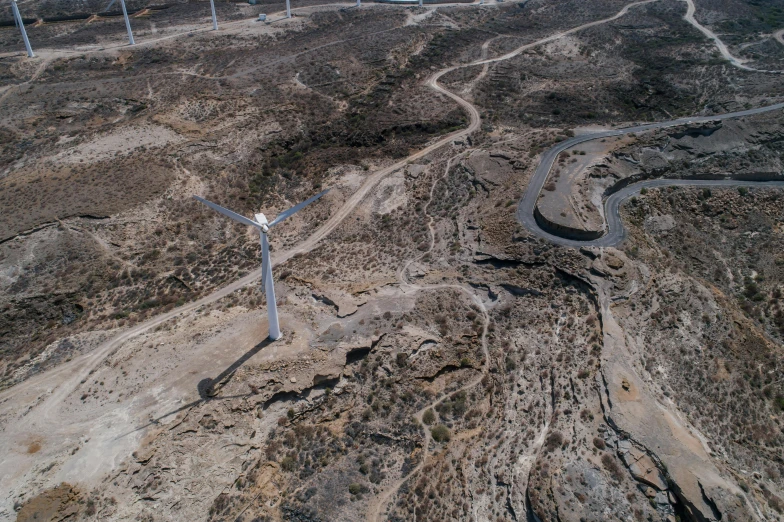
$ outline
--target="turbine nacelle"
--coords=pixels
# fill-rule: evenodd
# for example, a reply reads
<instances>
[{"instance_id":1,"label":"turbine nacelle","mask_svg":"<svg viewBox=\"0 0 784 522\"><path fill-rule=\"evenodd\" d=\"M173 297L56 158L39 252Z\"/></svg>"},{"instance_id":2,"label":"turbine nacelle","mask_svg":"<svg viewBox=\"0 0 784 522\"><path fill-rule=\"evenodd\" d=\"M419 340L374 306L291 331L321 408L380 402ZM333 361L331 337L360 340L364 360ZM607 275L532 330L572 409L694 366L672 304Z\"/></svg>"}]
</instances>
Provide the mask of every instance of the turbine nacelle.
<instances>
[{"instance_id":1,"label":"turbine nacelle","mask_svg":"<svg viewBox=\"0 0 784 522\"><path fill-rule=\"evenodd\" d=\"M258 213L260 214L255 214L255 219L263 233L268 233L269 229L269 224L267 219L263 213Z\"/></svg>"}]
</instances>

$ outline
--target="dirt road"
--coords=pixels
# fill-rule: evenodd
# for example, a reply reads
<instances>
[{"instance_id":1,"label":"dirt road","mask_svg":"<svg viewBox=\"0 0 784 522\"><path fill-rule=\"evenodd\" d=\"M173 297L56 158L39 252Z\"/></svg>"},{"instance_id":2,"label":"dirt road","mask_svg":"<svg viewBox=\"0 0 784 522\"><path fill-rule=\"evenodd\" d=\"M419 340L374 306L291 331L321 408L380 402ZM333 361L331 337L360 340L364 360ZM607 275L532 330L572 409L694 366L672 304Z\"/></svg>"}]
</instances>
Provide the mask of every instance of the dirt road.
<instances>
[{"instance_id":1,"label":"dirt road","mask_svg":"<svg viewBox=\"0 0 784 522\"><path fill-rule=\"evenodd\" d=\"M0 393L0 419L5 417L0 445L0 489L10 495L19 488L18 480L26 480L35 475L35 466L43 467L44 454L23 459L18 458L18 441L45 429L48 439L65 441L84 439L89 433L93 439L97 439L96 426L81 419L75 419L64 413L64 406L87 378L114 352L129 340L151 331L174 318L219 300L258 280L261 271L257 269L244 277L202 298L127 329L90 352L43 373ZM272 259L273 266L280 265L298 254L309 252L346 219L383 178L449 143L453 140L463 138L477 129L480 122L478 112L471 106L471 122L468 127L437 139L425 148L390 166L374 172L366 178L361 187L307 239L289 250L277 252ZM92 473L97 474L108 471L119 463L113 461L114 454L101 454L102 450L117 452L108 443L94 451ZM128 418L126 406L118 405L116 414L104 413L105 418L116 417L114 427L120 419L132 427L137 420ZM164 394L177 392L176 388L166 388L167 382L150 384L163 388L163 393L157 397L162 402L176 400ZM0 513L12 513L13 498L8 496L0 500ZM192 353L193 357L200 357L204 354ZM464 100L461 105L470 107Z\"/></svg>"},{"instance_id":2,"label":"dirt road","mask_svg":"<svg viewBox=\"0 0 784 522\"><path fill-rule=\"evenodd\" d=\"M472 118L470 128L476 129L482 123L478 111L471 103L445 89L438 83L438 79L449 72L460 68L478 65L487 65L514 57L526 50L558 39L581 30L617 19L627 13L631 7L648 3L656 0L647 0L627 5L612 17L580 26L520 47L498 58L490 59L483 58L478 61L445 69L436 73L427 80L427 84L433 89L450 97L466 109ZM373 500L368 509L367 518L375 522L381 520L392 498L405 482L418 473L426 463L432 438L428 426L423 423L423 414L429 409L433 409L453 394L449 394L441 397L419 410L414 416L424 431L423 452L420 462L406 476L402 477L389 486ZM414 260L410 260L399 273L401 291L408 292L431 291L441 289L452 289L460 291L469 296L481 310L484 320L481 340L484 357L482 370L478 376L455 392L466 391L478 385L488 370L490 365L487 337L489 322L488 308L471 288L450 284L421 286L412 284L407 280L407 269ZM432 199L436 184L446 176L456 155L448 160L444 174L435 180L429 192L430 197L425 208L426 214ZM416 259L423 257L433 249L435 242L435 234L432 226L433 220L428 214L429 219L428 226L431 238L429 249ZM481 55L486 56L487 46L495 37L483 43ZM487 73L485 66L483 74Z\"/></svg>"},{"instance_id":3,"label":"dirt road","mask_svg":"<svg viewBox=\"0 0 784 522\"><path fill-rule=\"evenodd\" d=\"M6 423L3 434L7 447L0 446L5 454L12 454L11 441L47 426L49 437L65 439L79 437L79 433L90 428L61 414L63 404L107 357L129 340L152 330L176 317L222 299L239 289L256 281L260 275L260 270L256 270L241 279L198 300L134 326L102 344L91 352L44 373L33 377L9 390L0 393L0 416L5 415L12 419L14 411L27 408L24 415L13 423ZM456 67L450 67L429 78L427 83L430 87L455 101L467 111L471 122L467 127L436 140L425 148L390 166L372 173L342 207L317 229L311 236L290 250L276 253L273 257L273 267L283 263L298 254L309 252L348 217L362 200L371 192L382 179L413 161L420 159L454 140L464 138L479 128L481 120L478 110L470 103L440 86L437 79ZM499 58L479 61L483 64L508 59L533 46L554 40L572 32L617 18L627 12L631 6L646 3L654 0L646 0L626 7L614 17L603 21L590 23L521 47ZM26 476L23 469L3 469L7 466L19 467L19 460L7 459L0 463L0 486L5 491L11 491L9 480L14 481L15 477ZM31 467L37 463L34 458L23 461ZM10 497L3 501L8 506L13 501Z\"/></svg>"},{"instance_id":4,"label":"dirt road","mask_svg":"<svg viewBox=\"0 0 784 522\"><path fill-rule=\"evenodd\" d=\"M726 45L716 34L706 27L702 25L695 19L694 15L696 11L696 7L693 0L684 0L687 4L687 11L683 18L707 37L713 41L724 58L734 66L741 69L749 71L777 74L781 74L783 71L763 70L757 69L744 65L745 60L742 60L732 55Z\"/></svg>"},{"instance_id":5,"label":"dirt road","mask_svg":"<svg viewBox=\"0 0 784 522\"><path fill-rule=\"evenodd\" d=\"M62 410L62 406L84 380L115 350L128 340L152 330L173 318L224 298L239 289L256 281L260 275L259 269L241 279L202 298L128 329L88 353L45 373L36 376L0 394L0 416L6 419L3 428L2 456L9 455L14 451L7 445L15 436L37 430L46 429L50 438L82 437L85 424L75 424ZM464 138L479 128L481 120L478 110L469 102L442 87L437 81L445 74L460 67L489 64L512 58L527 50L582 30L620 18L633 7L649 3L656 0L645 0L629 4L612 17L579 26L522 46L500 57L482 60L441 70L427 80L427 85L443 95L452 99L467 111L470 121L467 127L436 140L423 149L390 166L372 173L342 207L318 228L312 235L290 250L276 253L273 257L273 267L283 263L298 254L309 252L342 223L383 178L404 167L408 163L422 158L454 140ZM472 291L457 285L416 286L404 283L402 289L413 291L421 291L450 288L468 293L485 314L485 335L487 330L487 311L483 302ZM8 468L19 465L19 461L7 458L0 463L0 487L5 491L10 491L9 477L20 476L20 470ZM374 517L377 517L386 506L384 500L390 498L396 489L392 488L375 503ZM31 457L24 463L31 468L40 462ZM14 500L10 498L2 499L6 507ZM483 347L487 357L487 348L483 334ZM171 35L155 41L176 37ZM95 459L101 459L102 455L96 454ZM99 464L112 466L112 462ZM171 398L161 396L161 400ZM23 410L23 415L15 415ZM473 381L467 387L475 385Z\"/></svg>"},{"instance_id":6,"label":"dirt road","mask_svg":"<svg viewBox=\"0 0 784 522\"><path fill-rule=\"evenodd\" d=\"M483 316L483 328L481 339L484 361L479 375L457 390L449 394L444 395L422 408L414 415L424 434L421 460L410 472L390 485L370 503L366 519L378 522L384 514L391 499L404 483L417 474L425 466L430 450L431 436L428 425L423 422L423 414L429 409L434 409L447 398L463 391L467 391L481 383L482 379L489 371L490 359L487 341L487 335L490 322L487 305L471 287L451 284L425 285L417 285L409 282L407 272L409 266L415 261L432 252L435 245L435 232L433 228L433 218L428 212L429 207L433 200L434 191L437 184L447 176L453 162L463 153L448 159L443 175L435 179L430 189L428 202L425 207L425 214L429 217L428 226L430 237L430 247L420 255L406 263L398 275L401 290L405 293L450 289L459 291L467 295L480 309Z\"/></svg>"}]
</instances>

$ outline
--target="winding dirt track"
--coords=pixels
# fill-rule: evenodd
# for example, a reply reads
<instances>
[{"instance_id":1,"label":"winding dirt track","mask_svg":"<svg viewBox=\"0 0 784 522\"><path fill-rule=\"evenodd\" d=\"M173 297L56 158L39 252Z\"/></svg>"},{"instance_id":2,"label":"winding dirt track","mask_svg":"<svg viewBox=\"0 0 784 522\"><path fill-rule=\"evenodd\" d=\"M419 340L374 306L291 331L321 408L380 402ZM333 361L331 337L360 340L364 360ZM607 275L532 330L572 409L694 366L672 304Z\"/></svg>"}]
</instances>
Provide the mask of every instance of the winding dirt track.
<instances>
[{"instance_id":1,"label":"winding dirt track","mask_svg":"<svg viewBox=\"0 0 784 522\"><path fill-rule=\"evenodd\" d=\"M53 377L71 374L69 378L60 384L39 409L48 413L73 391L82 379L86 377L110 353L124 342L182 314L219 300L259 279L261 271L257 269L240 279L202 298L132 327L101 345L91 353L32 378L0 394L0 402L32 387L44 387L44 381L51 382ZM359 204L384 177L406 166L408 162L414 161L427 155L453 140L466 136L476 130L480 123L478 112L474 109L476 116L467 128L457 131L439 139L427 147L392 165L370 175L359 189L345 202L341 208L326 221L309 237L291 249L273 255L272 261L273 267L285 262L298 254L304 254L314 249L317 245L321 241L347 218Z\"/></svg>"},{"instance_id":2,"label":"winding dirt track","mask_svg":"<svg viewBox=\"0 0 784 522\"><path fill-rule=\"evenodd\" d=\"M136 325L104 343L91 353L39 375L33 377L9 390L0 393L0 401L4 401L18 393L32 387L41 386L41 381L50 381L53 377L76 372L71 379L59 386L46 403L44 409L50 409L70 393L80 381L114 349L129 339L146 332L173 318L190 311L219 300L252 283L260 277L261 271L257 269L242 278L195 301ZM420 159L456 139L464 138L478 129L481 121L478 111L469 103L453 94L442 90L439 85L438 89L457 101L469 111L470 123L465 129L459 130L442 137L423 149L390 166L375 172L368 176L360 188L345 202L341 208L326 221L309 237L291 249L274 254L272 259L273 267L285 262L298 254L310 252L323 239L337 227L375 187L383 178L404 167L410 162Z\"/></svg>"},{"instance_id":3,"label":"winding dirt track","mask_svg":"<svg viewBox=\"0 0 784 522\"><path fill-rule=\"evenodd\" d=\"M15 418L14 422L5 422L2 426L3 437L0 441L0 458L6 457L0 463L0 489L11 491L16 476L28 476L31 470L18 468L19 463L13 457L15 441L45 428L48 437L53 440L72 440L95 429L96 425L62 414L63 406L69 397L76 392L82 382L128 340L150 331L173 318L219 300L258 280L260 276L260 270L255 270L244 277L198 300L134 326L103 343L91 352L29 379L0 393L0 417ZM392 165L372 173L355 193L307 239L289 250L276 253L272 259L273 267L283 263L298 254L308 252L343 222L384 177L429 154L453 140L463 138L476 130L480 123L478 113L474 110L471 114L471 122L466 128L437 139L427 147ZM13 504L13 498L7 497L0 500L0 511L4 511L2 504ZM30 460L24 465L33 466L35 461ZM22 416L17 415L23 408L25 412Z\"/></svg>"},{"instance_id":4,"label":"winding dirt track","mask_svg":"<svg viewBox=\"0 0 784 522\"><path fill-rule=\"evenodd\" d=\"M443 75L457 68L496 62L512 58L529 49L558 39L578 31L617 19L626 14L631 7L649 3L656 0L645 0L627 5L613 17L588 23L523 46L501 57L448 68L438 72L427 80L427 85L454 100L467 110L470 120L468 127L441 138L425 148L390 166L371 174L357 191L345 202L343 206L308 238L290 250L278 253L272 259L273 267L285 262L298 254L309 252L348 217L356 207L384 177L431 153L455 139L463 138L476 131L481 123L479 112L472 104L442 87L438 81ZM134 326L103 344L86 356L78 358L55 369L34 377L0 394L0 402L31 387L41 387L43 381L51 382L53 377L70 374L70 378L58 385L40 408L48 419L51 411L76 388L79 383L113 350L129 339L148 331L177 316L219 300L256 281L260 276L260 268L244 277L198 300Z\"/></svg>"},{"instance_id":5,"label":"winding dirt track","mask_svg":"<svg viewBox=\"0 0 784 522\"><path fill-rule=\"evenodd\" d=\"M684 17L684 19L707 37L712 40L724 58L730 62L734 66L741 69L749 71L776 74L782 74L782 71L772 70L761 70L744 65L744 61L732 55L726 45L713 31L702 25L695 19L694 15L696 11L696 7L693 0L684 0L687 4L687 12ZM773 36L780 37L781 31Z\"/></svg>"},{"instance_id":6,"label":"winding dirt track","mask_svg":"<svg viewBox=\"0 0 784 522\"><path fill-rule=\"evenodd\" d=\"M7 430L22 430L41 425L51 426L53 431L68 429L68 419L57 415L59 407L88 375L125 341L148 331L175 317L216 301L257 280L261 274L259 269L241 279L202 298L128 329L100 346L90 353L30 379L0 394L0 414L5 413L12 407L14 397L21 394L44 397L38 405L31 406L26 415L15 426L6 426ZM471 121L466 128L442 137L423 149L390 166L372 173L357 191L344 203L342 207L318 228L312 235L290 250L276 253L273 257L273 266L279 265L296 255L310 252L323 239L342 223L383 178L404 167L407 163L418 160L454 140L468 136L479 128L481 119L478 111L472 104L441 86L437 81L449 72L462 67L490 64L510 59L527 50L585 29L615 20L623 16L633 7L649 3L657 0L644 0L628 4L612 17L584 24L522 46L500 57L480 60L467 64L448 67L436 73L426 81L429 87L453 100L465 109ZM482 339L483 348L487 359L486 335L488 318L486 307L476 294L459 285L416 286L403 281L402 289L418 291L452 288L467 293L486 316ZM377 503L372 517L376 518L386 506L383 500L389 500L398 489L393 487L384 493ZM476 385L477 381L467 384L466 388ZM402 478L397 487L411 476ZM172 34L157 41L177 36ZM426 441L429 445L429 436L426 431ZM693 6L692 0L686 0L689 5ZM417 415L421 421L422 410Z\"/></svg>"},{"instance_id":7,"label":"winding dirt track","mask_svg":"<svg viewBox=\"0 0 784 522\"><path fill-rule=\"evenodd\" d=\"M458 389L443 395L416 412L414 416L423 430L422 456L418 464L406 475L396 481L374 499L369 506L368 510L367 519L377 522L386 510L391 499L404 483L417 474L424 466L427 461L432 437L427 425L423 422L423 414L429 409L433 409L449 397L462 391L467 391L481 383L483 377L489 372L490 358L487 342L487 336L490 320L487 307L481 298L473 291L471 287L453 284L417 285L409 282L407 273L410 266L413 262L422 258L433 250L435 246L435 232L433 228L433 217L428 212L437 184L447 177L453 161L468 151L449 158L447 162L443 174L434 180L429 193L429 198L424 210L429 219L428 226L430 237L430 245L428 250L407 262L398 274L401 290L405 293L448 289L460 291L468 296L477 306L483 315L483 328L481 339L484 360L479 375Z\"/></svg>"},{"instance_id":8,"label":"winding dirt track","mask_svg":"<svg viewBox=\"0 0 784 522\"><path fill-rule=\"evenodd\" d=\"M470 66L484 65L481 75L486 75L490 64L512 58L527 50L588 28L615 20L623 16L633 7L649 3L657 0L645 0L629 4L612 17L582 25L522 46L500 57L489 59L485 58L489 43L497 37L491 38L482 45L482 59L471 63L453 66L437 72L427 80L427 85L454 100L468 111L473 124L479 125L480 115L472 104L441 86L437 81L451 71ZM676 185L735 186L757 186L761 185L784 186L784 182L761 183L726 180L709 180L693 182L682 180L652 180L628 187L609 198L607 215L613 218L613 233L601 238L609 244L615 244L623 238L624 231L618 210L621 202L644 187ZM527 204L525 198L519 203L518 218L530 216L531 220L519 219L529 230L554 242L570 246L579 246L591 243L573 241L549 234L540 228L533 217L533 210L540 190L558 153L576 143L562 143L543 154L537 170L541 183L536 180L536 173L525 195L534 194ZM415 417L424 430L423 453L422 460L410 473L395 482L379 495L369 507L368 519L377 522L392 498L402 485L422 469L426 461L431 440L430 434L421 417L426 410L435 407L452 394L443 396L416 413ZM770 106L720 116L684 118L679 120L645 125L586 136L578 136L568 141L583 142L610 135L617 135L699 121L731 118L763 113L784 108L784 102ZM487 348L486 337L489 318L486 307L470 289L457 285L416 286L409 283L406 276L408 268L414 260L410 260L400 272L401 289L419 291L443 288L453 288L465 292L479 305L485 318L482 342L485 358L482 374L457 391L464 391L477 385L489 368L489 354ZM716 43L722 55L734 65L743 69L761 72L779 73L779 71L761 71L747 67L731 55L721 40L694 19L694 4L692 0L685 0L689 7L684 18ZM434 181L430 191L430 198L425 210L429 207L437 183L446 176L455 157L449 159L444 175ZM429 216L428 226L431 236L429 252L434 248L433 218Z\"/></svg>"},{"instance_id":9,"label":"winding dirt track","mask_svg":"<svg viewBox=\"0 0 784 522\"><path fill-rule=\"evenodd\" d=\"M451 284L421 286L412 284L408 281L407 272L410 265L431 251L435 244L435 235L433 227L433 218L428 214L428 226L430 234L430 246L428 250L416 258L408 261L399 273L400 287L405 292L429 291L443 289L453 289L463 292L475 302L482 312L484 319L481 341L484 358L482 369L479 375L457 390L444 395L419 410L415 416L424 433L422 457L418 465L407 474L390 485L369 505L367 519L378 522L385 513L390 501L400 488L423 468L427 460L431 439L429 430L422 420L424 412L435 407L451 396L462 391L466 391L478 385L489 369L490 359L487 343L487 333L490 319L486 305L470 287ZM462 98L444 88L438 83L439 79L449 72L460 68L481 65L485 65L481 74L487 74L487 66L492 63L512 58L529 49L584 29L614 20L626 14L630 8L656 0L646 0L627 5L613 17L589 23L522 46L507 54L493 59L482 59L469 64L453 66L436 73L427 80L427 85L453 99L467 110L471 116L472 126L477 128L481 121L478 111L474 106ZM426 213L432 201L436 184L447 176L452 163L459 155L448 159L443 175L436 179L430 189L428 202L424 209ZM493 37L482 45L482 55L486 56L487 44L497 37Z\"/></svg>"},{"instance_id":10,"label":"winding dirt track","mask_svg":"<svg viewBox=\"0 0 784 522\"><path fill-rule=\"evenodd\" d=\"M455 65L441 70L436 73L427 80L427 85L435 90L444 94L451 98L468 110L473 122L474 117L479 118L479 114L476 108L470 103L438 84L438 80L446 74L455 70L472 66L490 64L507 60L515 57L528 50L559 39L569 35L586 29L613 21L625 15L633 7L650 3L658 0L643 0L631 3L623 7L618 13L611 17L591 22L563 31L524 45L502 56L490 59L482 59L466 64ZM477 120L477 127L479 123Z\"/></svg>"}]
</instances>

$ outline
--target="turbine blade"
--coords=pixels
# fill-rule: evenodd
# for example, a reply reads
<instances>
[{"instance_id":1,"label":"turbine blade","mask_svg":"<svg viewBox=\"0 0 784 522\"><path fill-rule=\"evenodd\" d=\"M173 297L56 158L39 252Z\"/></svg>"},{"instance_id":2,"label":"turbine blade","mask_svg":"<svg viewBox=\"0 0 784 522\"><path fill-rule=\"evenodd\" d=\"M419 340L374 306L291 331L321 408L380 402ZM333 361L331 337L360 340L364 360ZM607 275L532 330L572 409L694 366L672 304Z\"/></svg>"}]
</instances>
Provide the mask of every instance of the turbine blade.
<instances>
[{"instance_id":1,"label":"turbine blade","mask_svg":"<svg viewBox=\"0 0 784 522\"><path fill-rule=\"evenodd\" d=\"M103 12L108 11L109 8L114 4L116 0L111 0L109 4L104 8Z\"/></svg>"},{"instance_id":2,"label":"turbine blade","mask_svg":"<svg viewBox=\"0 0 784 522\"><path fill-rule=\"evenodd\" d=\"M315 201L320 198L327 193L331 189L327 189L323 191L279 214L268 226L271 227L284 220Z\"/></svg>"},{"instance_id":3,"label":"turbine blade","mask_svg":"<svg viewBox=\"0 0 784 522\"><path fill-rule=\"evenodd\" d=\"M197 196L194 196L194 199L208 206L214 210L241 223L258 228L261 228L260 224L246 217L224 208L216 204L206 200Z\"/></svg>"}]
</instances>

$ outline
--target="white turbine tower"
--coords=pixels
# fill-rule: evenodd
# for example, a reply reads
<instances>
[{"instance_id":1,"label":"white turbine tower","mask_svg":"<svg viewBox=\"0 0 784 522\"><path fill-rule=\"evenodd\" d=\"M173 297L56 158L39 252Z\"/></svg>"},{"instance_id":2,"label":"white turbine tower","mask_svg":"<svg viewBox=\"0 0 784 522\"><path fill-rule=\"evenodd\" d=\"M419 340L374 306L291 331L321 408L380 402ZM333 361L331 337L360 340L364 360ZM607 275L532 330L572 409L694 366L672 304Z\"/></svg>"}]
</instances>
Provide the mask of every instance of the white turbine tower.
<instances>
[{"instance_id":1,"label":"white turbine tower","mask_svg":"<svg viewBox=\"0 0 784 522\"><path fill-rule=\"evenodd\" d=\"M135 43L130 24L129 19L126 8L125 2L124 0L120 0L122 10L127 30L128 34L129 41L129 45L135 45Z\"/></svg>"},{"instance_id":2,"label":"white turbine tower","mask_svg":"<svg viewBox=\"0 0 784 522\"><path fill-rule=\"evenodd\" d=\"M270 228L276 225L323 196L330 190L327 189L283 212L269 223L264 214L255 214L255 220L247 218L197 196L194 198L220 213L239 222L259 229L262 254L262 290L266 292L269 326L269 339L274 340L279 339L281 335L279 325L269 249L267 234Z\"/></svg>"},{"instance_id":3,"label":"white turbine tower","mask_svg":"<svg viewBox=\"0 0 784 522\"><path fill-rule=\"evenodd\" d=\"M211 10L212 16L213 30L218 30L218 26L217 21L215 9L214 0L210 0Z\"/></svg>"},{"instance_id":4,"label":"white turbine tower","mask_svg":"<svg viewBox=\"0 0 784 522\"><path fill-rule=\"evenodd\" d=\"M35 57L34 53L29 42L22 18L18 8L16 0L11 0L11 5L16 24L17 24L21 32L27 53L29 58Z\"/></svg>"},{"instance_id":5,"label":"white turbine tower","mask_svg":"<svg viewBox=\"0 0 784 522\"><path fill-rule=\"evenodd\" d=\"M290 0L286 0L286 18L291 18L291 11L290 4Z\"/></svg>"}]
</instances>

